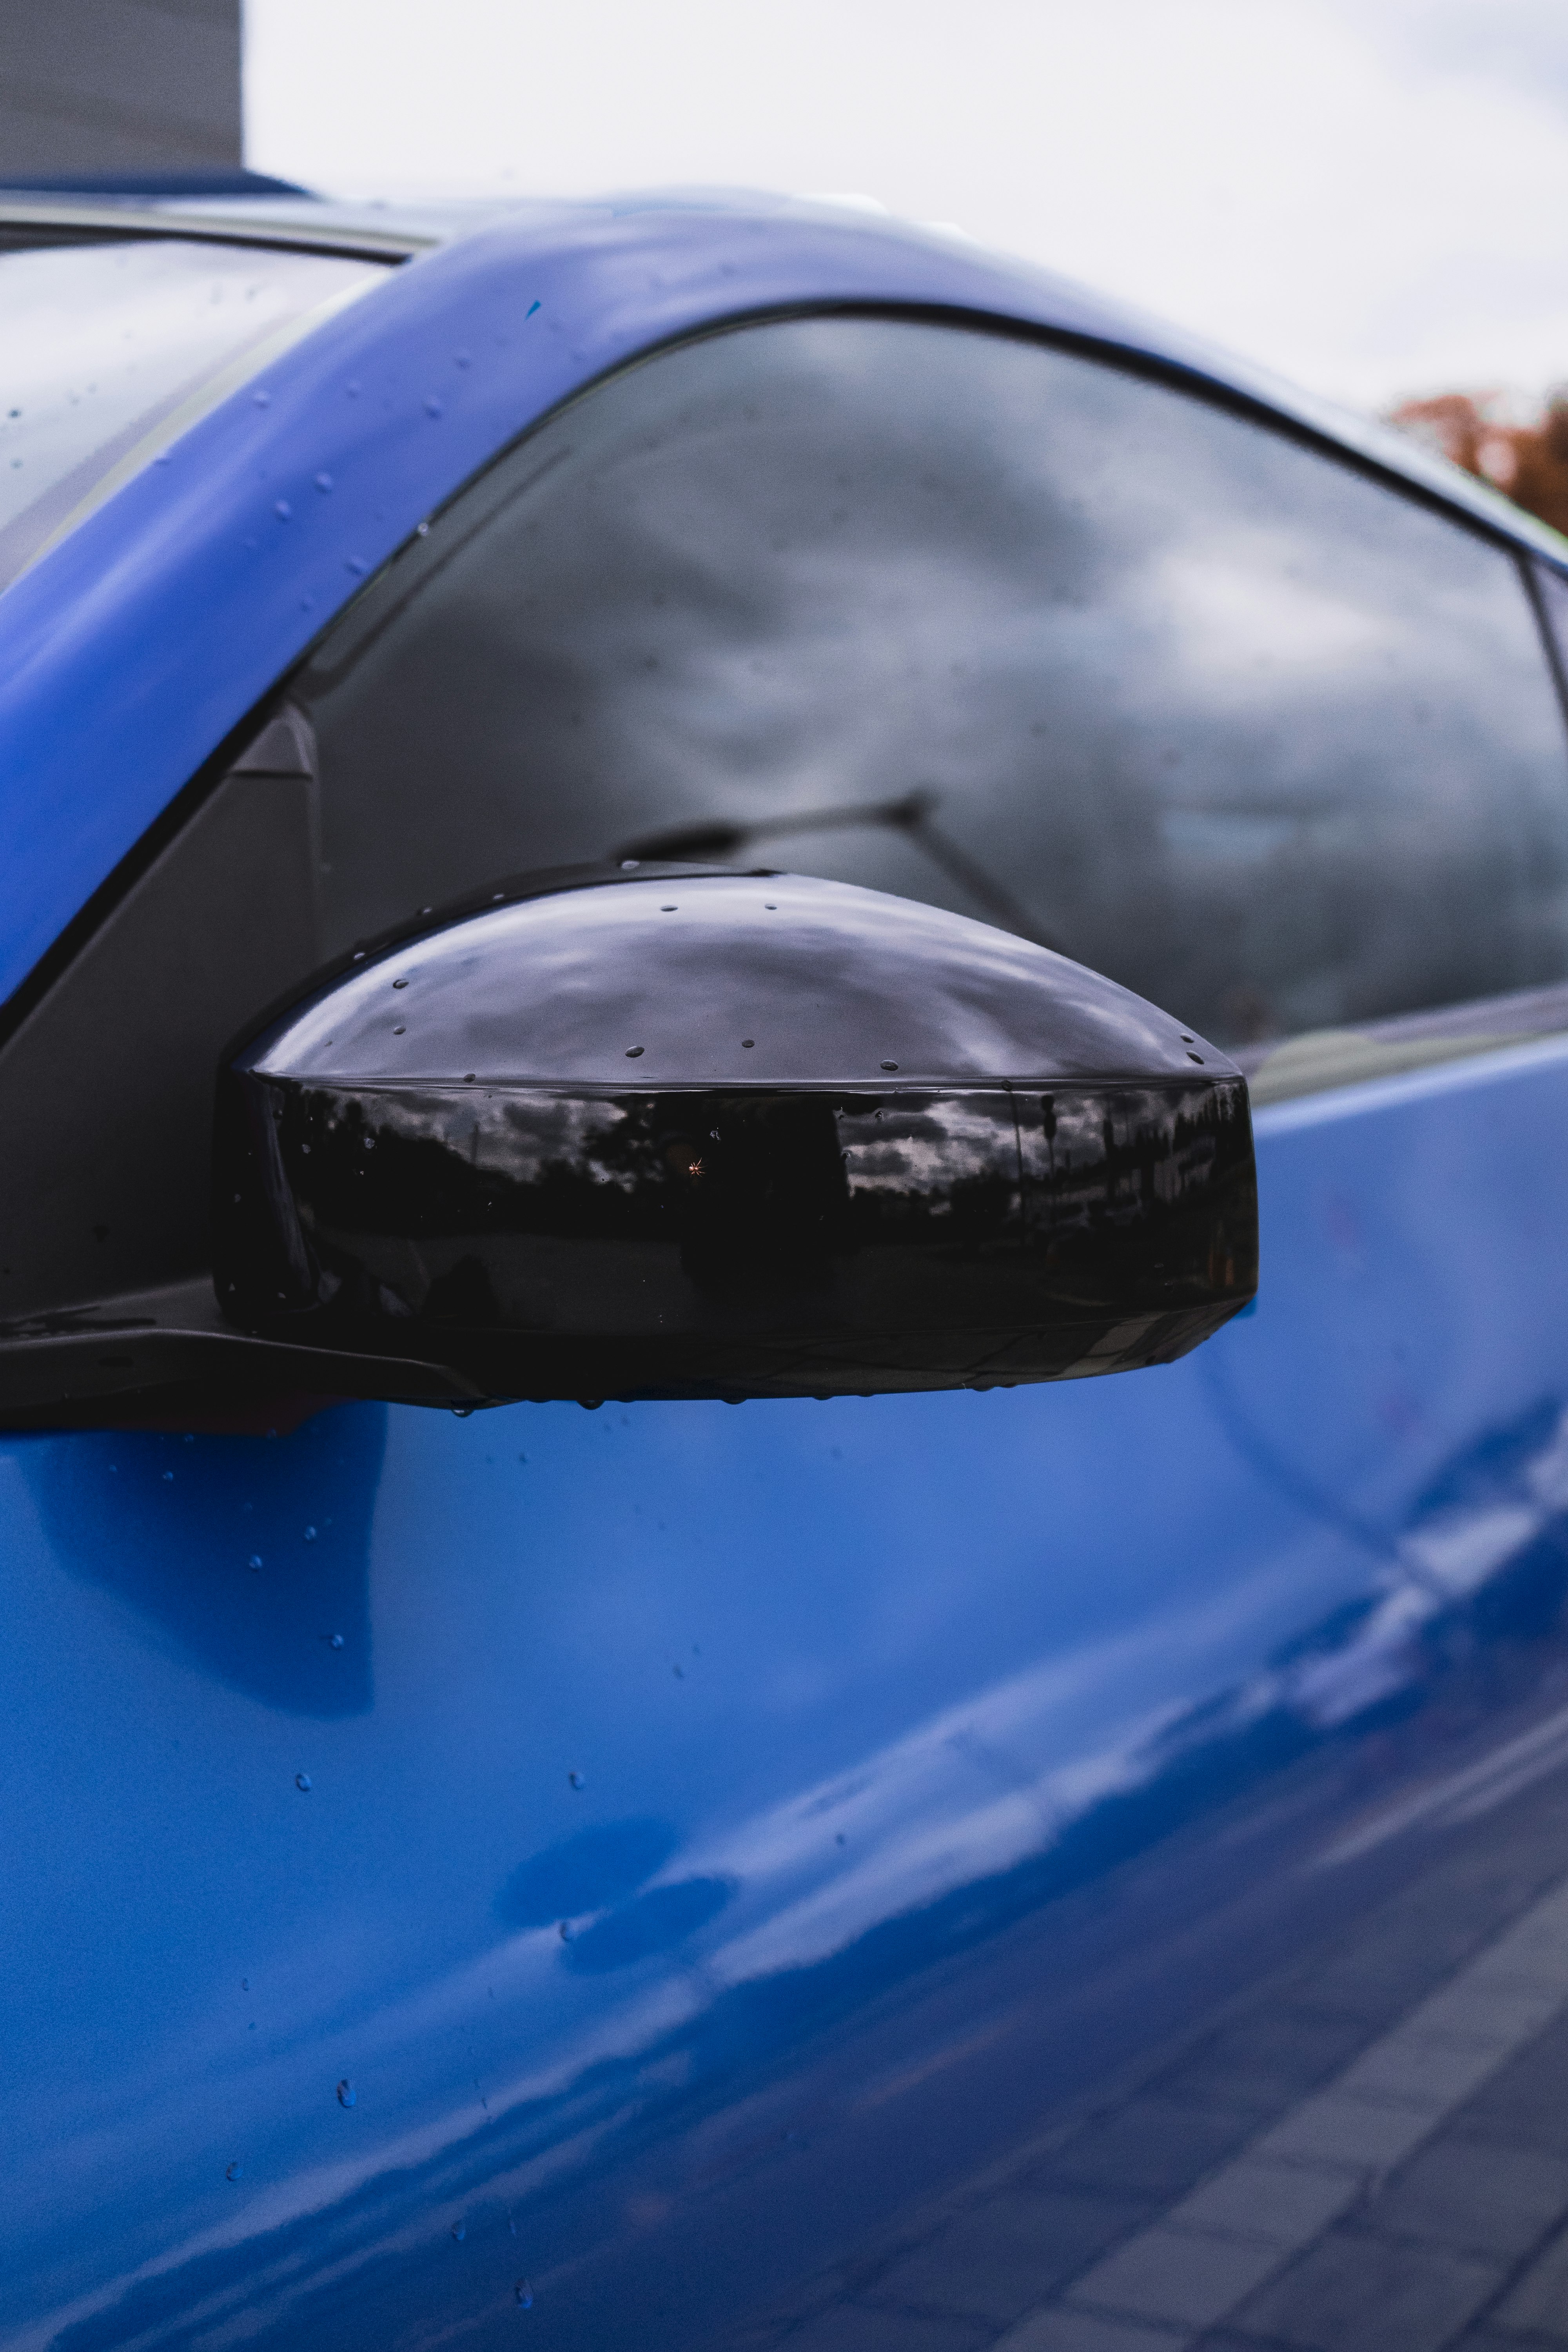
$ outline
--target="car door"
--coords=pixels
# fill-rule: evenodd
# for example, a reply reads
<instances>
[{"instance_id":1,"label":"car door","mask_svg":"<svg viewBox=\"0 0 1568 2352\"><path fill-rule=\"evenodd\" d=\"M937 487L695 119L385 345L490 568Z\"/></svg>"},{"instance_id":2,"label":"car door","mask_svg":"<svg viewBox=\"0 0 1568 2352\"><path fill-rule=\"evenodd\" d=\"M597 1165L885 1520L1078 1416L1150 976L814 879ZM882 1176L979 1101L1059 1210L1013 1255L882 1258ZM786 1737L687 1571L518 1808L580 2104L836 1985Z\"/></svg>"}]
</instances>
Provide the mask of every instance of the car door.
<instances>
[{"instance_id":1,"label":"car door","mask_svg":"<svg viewBox=\"0 0 1568 2352\"><path fill-rule=\"evenodd\" d=\"M841 312L699 337L600 383L510 450L387 566L255 714L249 742L80 973L107 1021L191 876L233 875L245 826L293 845L278 883L318 957L521 866L718 855L869 883L1017 928L1139 988L1255 1065L1265 1267L1258 1307L1175 1367L1035 1389L795 1402L514 1405L477 1414L299 1400L246 1435L184 1426L41 1432L5 1439L13 2198L5 2303L14 2341L62 2346L480 2344L1107 2347L1187 2342L1446 2342L1489 2320L1552 2326L1568 2183L1563 1873L1564 1281L1559 1247L1568 1068L1554 992L1568 975L1568 751L1538 583L1509 541L1258 413L1003 325ZM1056 1149L1047 1097L1029 1110L1031 1150ZM197 1215L170 1178L161 1232Z\"/></svg>"}]
</instances>

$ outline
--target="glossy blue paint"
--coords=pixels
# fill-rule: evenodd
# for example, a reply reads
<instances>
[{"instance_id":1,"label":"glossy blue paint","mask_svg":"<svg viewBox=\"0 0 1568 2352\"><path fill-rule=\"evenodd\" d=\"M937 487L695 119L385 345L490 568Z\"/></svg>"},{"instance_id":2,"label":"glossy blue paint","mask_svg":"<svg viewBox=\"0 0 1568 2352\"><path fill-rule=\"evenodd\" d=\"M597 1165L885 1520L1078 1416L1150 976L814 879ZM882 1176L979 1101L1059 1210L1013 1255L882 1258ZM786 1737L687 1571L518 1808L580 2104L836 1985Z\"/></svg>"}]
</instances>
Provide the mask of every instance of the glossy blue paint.
<instances>
[{"instance_id":1,"label":"glossy blue paint","mask_svg":"<svg viewBox=\"0 0 1568 2352\"><path fill-rule=\"evenodd\" d=\"M1447 1753L1456 1724L1538 1708L1566 1661L1555 1618L1568 1584L1568 1271L1556 1241L1568 1120L1568 1045L1558 1041L1265 1111L1258 1119L1265 1276L1258 1311L1172 1369L1037 1391L746 1407L516 1408L468 1420L352 1406L272 1441L101 1433L4 1441L6 1630L0 1649L0 1767L10 1813L3 1977L9 2063L3 2342L73 2352L229 2340L345 2352L447 2342L672 2347L721 2339L803 2276L866 2243L1257 1979L1306 1933L1356 1913L1405 1866L1419 1831L1379 1832L1372 1859L1332 1859L1347 1828Z\"/></svg>"},{"instance_id":2,"label":"glossy blue paint","mask_svg":"<svg viewBox=\"0 0 1568 2352\"><path fill-rule=\"evenodd\" d=\"M1261 398L1561 558L1563 543L1475 483L1415 449L1088 291L947 238L765 198L532 208L392 272L385 284L318 329L184 436L9 589L0 608L0 998L8 995L174 795L374 570L500 448L584 383L658 341L746 312L837 302L906 303L1010 317L1157 357L1177 371Z\"/></svg>"}]
</instances>

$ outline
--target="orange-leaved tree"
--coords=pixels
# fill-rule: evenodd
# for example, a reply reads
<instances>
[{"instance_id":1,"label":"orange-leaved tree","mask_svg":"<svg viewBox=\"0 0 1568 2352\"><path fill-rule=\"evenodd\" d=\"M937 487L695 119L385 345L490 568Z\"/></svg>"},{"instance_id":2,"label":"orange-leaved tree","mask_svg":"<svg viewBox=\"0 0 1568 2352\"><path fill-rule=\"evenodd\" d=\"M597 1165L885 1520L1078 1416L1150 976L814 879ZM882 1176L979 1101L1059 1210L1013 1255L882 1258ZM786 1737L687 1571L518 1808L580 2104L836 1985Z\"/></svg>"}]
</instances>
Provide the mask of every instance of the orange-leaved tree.
<instances>
[{"instance_id":1,"label":"orange-leaved tree","mask_svg":"<svg viewBox=\"0 0 1568 2352\"><path fill-rule=\"evenodd\" d=\"M1453 462L1489 482L1522 508L1568 534L1568 389L1552 393L1534 422L1505 422L1500 394L1454 394L1407 402L1392 411L1390 421L1435 447Z\"/></svg>"}]
</instances>

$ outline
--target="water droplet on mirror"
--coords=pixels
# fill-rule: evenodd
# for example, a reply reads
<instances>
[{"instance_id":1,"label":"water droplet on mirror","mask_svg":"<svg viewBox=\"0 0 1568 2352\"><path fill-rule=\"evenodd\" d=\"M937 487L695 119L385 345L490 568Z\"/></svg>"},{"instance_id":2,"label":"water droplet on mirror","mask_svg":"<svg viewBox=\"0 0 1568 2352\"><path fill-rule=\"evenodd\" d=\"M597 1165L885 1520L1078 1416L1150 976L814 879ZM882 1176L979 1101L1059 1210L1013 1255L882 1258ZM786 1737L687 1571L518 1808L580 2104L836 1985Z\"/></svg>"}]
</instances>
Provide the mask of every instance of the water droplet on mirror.
<instances>
[{"instance_id":1,"label":"water droplet on mirror","mask_svg":"<svg viewBox=\"0 0 1568 2352\"><path fill-rule=\"evenodd\" d=\"M1200 1066L1204 1066L1203 1058L1194 1053L1190 1053L1186 1055L1189 1061Z\"/></svg>"},{"instance_id":2,"label":"water droplet on mirror","mask_svg":"<svg viewBox=\"0 0 1568 2352\"><path fill-rule=\"evenodd\" d=\"M336 2095L339 2104L345 2108L352 2108L356 2105L357 2095L348 2078L342 2078L336 2086Z\"/></svg>"},{"instance_id":3,"label":"water droplet on mirror","mask_svg":"<svg viewBox=\"0 0 1568 2352\"><path fill-rule=\"evenodd\" d=\"M238 2181L243 2176L243 2166L238 2160L226 2165L225 2175L226 2179L231 2182Z\"/></svg>"},{"instance_id":4,"label":"water droplet on mirror","mask_svg":"<svg viewBox=\"0 0 1568 2352\"><path fill-rule=\"evenodd\" d=\"M679 910L678 905L672 904L661 906L661 911L671 912Z\"/></svg>"},{"instance_id":5,"label":"water droplet on mirror","mask_svg":"<svg viewBox=\"0 0 1568 2352\"><path fill-rule=\"evenodd\" d=\"M363 1149L366 1151L373 1151L375 1148L375 1139L371 1136L365 1136L363 1139Z\"/></svg>"},{"instance_id":6,"label":"water droplet on mirror","mask_svg":"<svg viewBox=\"0 0 1568 2352\"><path fill-rule=\"evenodd\" d=\"M303 1792L310 1792L313 1784L310 1776L304 1772L300 1772L295 1777L295 1784L298 1790Z\"/></svg>"},{"instance_id":7,"label":"water droplet on mirror","mask_svg":"<svg viewBox=\"0 0 1568 2352\"><path fill-rule=\"evenodd\" d=\"M743 1049L751 1049L754 1047L754 1040L750 1038L745 1038L741 1041Z\"/></svg>"},{"instance_id":8,"label":"water droplet on mirror","mask_svg":"<svg viewBox=\"0 0 1568 2352\"><path fill-rule=\"evenodd\" d=\"M641 1045L626 1050L626 1058L637 1058L642 1055L645 1050Z\"/></svg>"},{"instance_id":9,"label":"water droplet on mirror","mask_svg":"<svg viewBox=\"0 0 1568 2352\"><path fill-rule=\"evenodd\" d=\"M519 2305L525 2309L532 2308L533 2294L531 2284L526 2278L521 2278L515 2283L515 2297Z\"/></svg>"},{"instance_id":10,"label":"water droplet on mirror","mask_svg":"<svg viewBox=\"0 0 1568 2352\"><path fill-rule=\"evenodd\" d=\"M454 1417L464 1418L471 1417L476 1410L475 1406L469 1403L456 1403L449 1408Z\"/></svg>"},{"instance_id":11,"label":"water droplet on mirror","mask_svg":"<svg viewBox=\"0 0 1568 2352\"><path fill-rule=\"evenodd\" d=\"M397 978L392 983L393 989L397 990L405 988L408 983L406 978Z\"/></svg>"},{"instance_id":12,"label":"water droplet on mirror","mask_svg":"<svg viewBox=\"0 0 1568 2352\"><path fill-rule=\"evenodd\" d=\"M880 1064L881 1069L888 1072L895 1072L900 1067L896 1061L883 1060Z\"/></svg>"},{"instance_id":13,"label":"water droplet on mirror","mask_svg":"<svg viewBox=\"0 0 1568 2352\"><path fill-rule=\"evenodd\" d=\"M397 1036L405 1034L405 1024L395 1024L392 1034Z\"/></svg>"},{"instance_id":14,"label":"water droplet on mirror","mask_svg":"<svg viewBox=\"0 0 1568 2352\"><path fill-rule=\"evenodd\" d=\"M620 870L628 872L638 870L641 862L637 859L625 859L620 862Z\"/></svg>"}]
</instances>

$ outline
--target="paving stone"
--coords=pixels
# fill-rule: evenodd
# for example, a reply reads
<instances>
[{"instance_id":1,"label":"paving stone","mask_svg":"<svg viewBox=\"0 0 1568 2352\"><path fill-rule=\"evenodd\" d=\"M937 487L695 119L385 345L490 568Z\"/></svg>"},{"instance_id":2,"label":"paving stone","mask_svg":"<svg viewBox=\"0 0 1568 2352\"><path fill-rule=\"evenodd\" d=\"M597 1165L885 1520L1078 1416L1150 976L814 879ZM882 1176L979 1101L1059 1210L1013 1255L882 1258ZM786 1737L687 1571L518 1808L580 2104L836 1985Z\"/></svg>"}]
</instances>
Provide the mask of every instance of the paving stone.
<instances>
[{"instance_id":1,"label":"paving stone","mask_svg":"<svg viewBox=\"0 0 1568 2352\"><path fill-rule=\"evenodd\" d=\"M1466 2105L1455 2120L1466 2136L1494 2139L1516 2146L1529 2146L1554 2153L1568 2154L1568 2021L1560 2021L1527 2044L1518 2056L1505 2063Z\"/></svg>"},{"instance_id":2,"label":"paving stone","mask_svg":"<svg viewBox=\"0 0 1568 2352\"><path fill-rule=\"evenodd\" d=\"M1422 2032L1403 2030L1391 2033L1351 2065L1340 2079L1339 2088L1348 2096L1388 2101L1442 2111L1459 2105L1499 2066L1500 2052L1508 2046L1496 2041L1461 2042L1436 2038Z\"/></svg>"},{"instance_id":3,"label":"paving stone","mask_svg":"<svg viewBox=\"0 0 1568 2352\"><path fill-rule=\"evenodd\" d=\"M1492 2326L1515 2341L1521 2335L1534 2334L1552 2343L1568 2343L1568 2232L1561 2233L1522 2276L1491 2318Z\"/></svg>"},{"instance_id":4,"label":"paving stone","mask_svg":"<svg viewBox=\"0 0 1568 2352\"><path fill-rule=\"evenodd\" d=\"M1246 2154L1226 2166L1170 2210L1166 2218L1176 2226L1211 2230L1257 2238L1292 2251L1301 2248L1359 2198L1365 2176L1357 2168L1308 2165Z\"/></svg>"},{"instance_id":5,"label":"paving stone","mask_svg":"<svg viewBox=\"0 0 1568 2352\"><path fill-rule=\"evenodd\" d=\"M994 2345L991 2352L1182 2352L1195 2340L1189 2334L1150 2328L1135 2323L1076 2313L1055 2307L1026 2320Z\"/></svg>"},{"instance_id":6,"label":"paving stone","mask_svg":"<svg viewBox=\"0 0 1568 2352\"><path fill-rule=\"evenodd\" d=\"M1500 2266L1479 2257L1430 2245L1405 2245L1349 2231L1334 2230L1230 2315L1229 2329L1240 2336L1255 2336L1306 2352L1439 2352L1494 2294L1503 2274Z\"/></svg>"},{"instance_id":7,"label":"paving stone","mask_svg":"<svg viewBox=\"0 0 1568 2352\"><path fill-rule=\"evenodd\" d=\"M1422 2149L1365 2210L1366 2226L1384 2235L1428 2240L1436 2244L1514 2260L1526 2252L1553 2222L1568 2212L1568 2159L1537 2150L1479 2143L1446 2133Z\"/></svg>"},{"instance_id":8,"label":"paving stone","mask_svg":"<svg viewBox=\"0 0 1568 2352\"><path fill-rule=\"evenodd\" d=\"M1426 2030L1460 2039L1499 2042L1515 2045L1531 2038L1552 2021L1562 2007L1563 1998L1555 1987L1543 1985L1534 1978L1523 1979L1510 1966L1489 1967L1484 1961L1474 1965L1454 1984L1421 2006L1421 2020Z\"/></svg>"},{"instance_id":9,"label":"paving stone","mask_svg":"<svg viewBox=\"0 0 1568 2352\"><path fill-rule=\"evenodd\" d=\"M1026 2191L1002 2193L945 2224L929 2242L897 2262L864 2294L866 2302L977 2316L1005 2325L1047 2299L1117 2240L1129 2235L1147 2215L1147 2205L1100 2196Z\"/></svg>"},{"instance_id":10,"label":"paving stone","mask_svg":"<svg viewBox=\"0 0 1568 2352\"><path fill-rule=\"evenodd\" d=\"M787 2336L783 2352L977 2352L994 2341L994 2330L983 2325L873 2310L858 2304L839 2303L809 2320Z\"/></svg>"},{"instance_id":11,"label":"paving stone","mask_svg":"<svg viewBox=\"0 0 1568 2352\"><path fill-rule=\"evenodd\" d=\"M1388 2169L1406 2157L1434 2129L1437 2112L1349 2097L1335 2086L1303 2102L1258 2140L1255 2152L1261 2156L1361 2168L1372 2173Z\"/></svg>"},{"instance_id":12,"label":"paving stone","mask_svg":"<svg viewBox=\"0 0 1568 2352\"><path fill-rule=\"evenodd\" d=\"M1278 2246L1258 2241L1192 2232L1159 2225L1141 2232L1073 2284L1070 2304L1101 2307L1116 2314L1174 2326L1203 2327L1217 2322L1250 2294L1285 2259Z\"/></svg>"},{"instance_id":13,"label":"paving stone","mask_svg":"<svg viewBox=\"0 0 1568 2352\"><path fill-rule=\"evenodd\" d=\"M1363 2019L1284 2007L1237 2021L1186 2054L1150 2086L1163 2097L1276 2112L1314 2089L1356 2056L1370 2038Z\"/></svg>"},{"instance_id":14,"label":"paving stone","mask_svg":"<svg viewBox=\"0 0 1568 2352\"><path fill-rule=\"evenodd\" d=\"M1178 2196L1243 2144L1256 2129L1256 2116L1243 2110L1221 2108L1143 2096L1135 2098L1078 2132L1029 2178L1041 2186L1081 2185L1169 2199Z\"/></svg>"}]
</instances>

